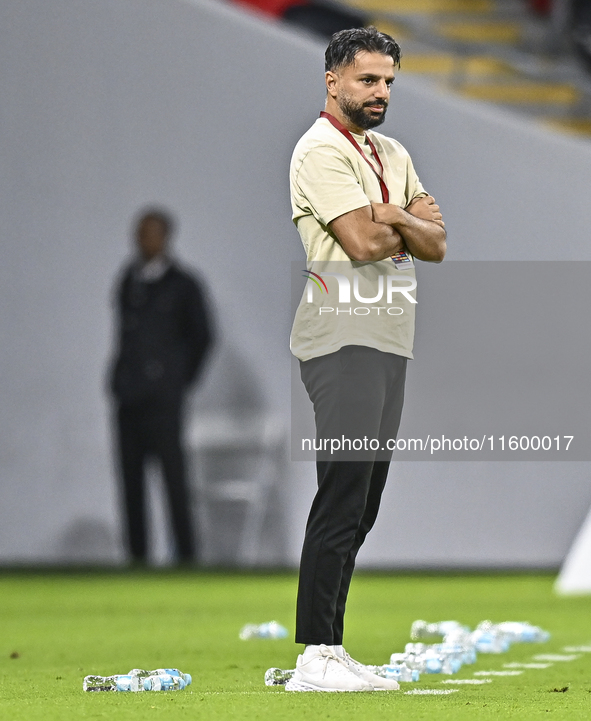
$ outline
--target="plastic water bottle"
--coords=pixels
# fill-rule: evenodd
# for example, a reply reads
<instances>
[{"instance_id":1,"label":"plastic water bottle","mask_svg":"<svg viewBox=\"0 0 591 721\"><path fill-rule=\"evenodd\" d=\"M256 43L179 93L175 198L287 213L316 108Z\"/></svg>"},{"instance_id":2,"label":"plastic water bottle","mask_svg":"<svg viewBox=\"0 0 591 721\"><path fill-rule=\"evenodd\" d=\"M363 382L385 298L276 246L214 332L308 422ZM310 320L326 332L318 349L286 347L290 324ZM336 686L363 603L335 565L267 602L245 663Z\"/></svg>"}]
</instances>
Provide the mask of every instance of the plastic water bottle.
<instances>
[{"instance_id":1,"label":"plastic water bottle","mask_svg":"<svg viewBox=\"0 0 591 721\"><path fill-rule=\"evenodd\" d=\"M144 685L144 680L148 677L154 673L154 672L148 670L140 669L132 669L129 671L129 675L131 678L131 683L132 687L131 690L140 692L145 690Z\"/></svg>"},{"instance_id":2,"label":"plastic water bottle","mask_svg":"<svg viewBox=\"0 0 591 721\"><path fill-rule=\"evenodd\" d=\"M433 673L454 674L458 672L462 666L466 657L471 661L475 654L472 645L468 648L460 644L444 642L445 643L428 645L423 643L410 643L406 644L404 653L392 654L390 661L392 665L404 663L411 669L417 670L421 673Z\"/></svg>"},{"instance_id":3,"label":"plastic water bottle","mask_svg":"<svg viewBox=\"0 0 591 721\"><path fill-rule=\"evenodd\" d=\"M445 656L438 649L435 645L428 645L421 643L408 643L405 647L405 651L408 657L406 664L422 673L442 673L445 660Z\"/></svg>"},{"instance_id":4,"label":"plastic water bottle","mask_svg":"<svg viewBox=\"0 0 591 721\"><path fill-rule=\"evenodd\" d=\"M542 643L548 641L550 637L549 633L537 626L533 626L527 622L504 622L496 625L496 627L502 633L509 637L511 642L538 643Z\"/></svg>"},{"instance_id":5,"label":"plastic water bottle","mask_svg":"<svg viewBox=\"0 0 591 721\"><path fill-rule=\"evenodd\" d=\"M255 638L266 639L281 639L287 637L288 633L287 629L274 620L260 625L254 624L246 624L241 630L239 636L241 640L247 640Z\"/></svg>"},{"instance_id":6,"label":"plastic water bottle","mask_svg":"<svg viewBox=\"0 0 591 721\"><path fill-rule=\"evenodd\" d=\"M183 673L178 669L157 669L153 670L137 669L131 669L128 675L132 677L132 685L138 685L138 681L134 680L139 679L139 686L142 687L136 690L144 691L143 682L146 678L164 675L168 675L180 678L184 681L185 687L192 683L192 678L191 674Z\"/></svg>"},{"instance_id":7,"label":"plastic water bottle","mask_svg":"<svg viewBox=\"0 0 591 721\"><path fill-rule=\"evenodd\" d=\"M458 659L449 656L445 656L443 660L441 671L442 674L451 675L458 673L461 668L462 664Z\"/></svg>"},{"instance_id":8,"label":"plastic water bottle","mask_svg":"<svg viewBox=\"0 0 591 721\"><path fill-rule=\"evenodd\" d=\"M115 675L106 677L95 675L89 675L84 678L83 685L83 690L89 692L104 692L109 691L126 692L144 690L143 688L140 689L136 679L135 683L130 675L127 674L123 675Z\"/></svg>"},{"instance_id":9,"label":"plastic water bottle","mask_svg":"<svg viewBox=\"0 0 591 721\"><path fill-rule=\"evenodd\" d=\"M420 680L420 674L418 670L409 668L405 663L396 666L388 665L384 666L385 678L397 680L400 682L416 682Z\"/></svg>"},{"instance_id":10,"label":"plastic water bottle","mask_svg":"<svg viewBox=\"0 0 591 721\"><path fill-rule=\"evenodd\" d=\"M143 686L145 691L168 691L183 690L186 684L183 678L165 673L160 673L162 674L152 675L144 679L143 680Z\"/></svg>"},{"instance_id":11,"label":"plastic water bottle","mask_svg":"<svg viewBox=\"0 0 591 721\"><path fill-rule=\"evenodd\" d=\"M424 653L429 647L427 644L421 642L417 643L407 643L405 646L405 653L410 654L418 655Z\"/></svg>"},{"instance_id":12,"label":"plastic water bottle","mask_svg":"<svg viewBox=\"0 0 591 721\"><path fill-rule=\"evenodd\" d=\"M462 650L462 664L472 664L476 662L477 658L477 653L470 632L459 631L453 631L445 635L444 640L444 644L453 644L459 646Z\"/></svg>"},{"instance_id":13,"label":"plastic water bottle","mask_svg":"<svg viewBox=\"0 0 591 721\"><path fill-rule=\"evenodd\" d=\"M401 682L414 682L419 681L420 677L419 671L415 669L411 669L404 663L399 664L388 664L380 666L366 666L371 672L381 677L394 680Z\"/></svg>"},{"instance_id":14,"label":"plastic water bottle","mask_svg":"<svg viewBox=\"0 0 591 721\"><path fill-rule=\"evenodd\" d=\"M186 687L192 683L192 678L191 674L186 673L182 673L179 669L156 669L149 673L150 676L169 675L174 677L181 678L184 682Z\"/></svg>"},{"instance_id":15,"label":"plastic water bottle","mask_svg":"<svg viewBox=\"0 0 591 721\"><path fill-rule=\"evenodd\" d=\"M459 644L445 642L441 644L436 644L433 646L433 650L444 658L442 669L442 673L447 674L454 674L458 672L464 663L464 648Z\"/></svg>"},{"instance_id":16,"label":"plastic water bottle","mask_svg":"<svg viewBox=\"0 0 591 721\"><path fill-rule=\"evenodd\" d=\"M277 668L271 668L266 671L264 678L265 685L270 686L285 685L293 676L295 672L295 669L288 670L284 670Z\"/></svg>"},{"instance_id":17,"label":"plastic water bottle","mask_svg":"<svg viewBox=\"0 0 591 721\"><path fill-rule=\"evenodd\" d=\"M398 652L399 653L395 653L391 654L390 660L390 664L388 665L399 665L405 662L405 659L407 655L406 653L402 653Z\"/></svg>"},{"instance_id":18,"label":"plastic water bottle","mask_svg":"<svg viewBox=\"0 0 591 721\"><path fill-rule=\"evenodd\" d=\"M423 620L417 620L412 623L410 636L413 640L435 638L441 636L445 636L450 633L460 631L468 632L470 629L456 621L443 621L435 623L428 623Z\"/></svg>"},{"instance_id":19,"label":"plastic water bottle","mask_svg":"<svg viewBox=\"0 0 591 721\"><path fill-rule=\"evenodd\" d=\"M183 673L176 669L158 669L154 670L132 669L128 674L105 677L94 675L85 677L83 684L83 691L114 691L141 692L149 690L181 690L192 683L192 675Z\"/></svg>"},{"instance_id":20,"label":"plastic water bottle","mask_svg":"<svg viewBox=\"0 0 591 721\"><path fill-rule=\"evenodd\" d=\"M426 650L422 650L416 649L416 651L401 653L395 653L391 655L390 665L398 665L404 663L407 667L420 673L441 673L442 671L444 658L439 654L430 649ZM424 646L424 644L407 644L410 646Z\"/></svg>"},{"instance_id":21,"label":"plastic water bottle","mask_svg":"<svg viewBox=\"0 0 591 721\"><path fill-rule=\"evenodd\" d=\"M501 631L490 621L482 621L471 634L472 642L479 653L485 653L498 654L508 651L511 642L509 636Z\"/></svg>"},{"instance_id":22,"label":"plastic water bottle","mask_svg":"<svg viewBox=\"0 0 591 721\"><path fill-rule=\"evenodd\" d=\"M444 657L436 651L432 649L429 649L423 654L422 658L424 665L424 672L432 674L435 673L443 673Z\"/></svg>"}]
</instances>

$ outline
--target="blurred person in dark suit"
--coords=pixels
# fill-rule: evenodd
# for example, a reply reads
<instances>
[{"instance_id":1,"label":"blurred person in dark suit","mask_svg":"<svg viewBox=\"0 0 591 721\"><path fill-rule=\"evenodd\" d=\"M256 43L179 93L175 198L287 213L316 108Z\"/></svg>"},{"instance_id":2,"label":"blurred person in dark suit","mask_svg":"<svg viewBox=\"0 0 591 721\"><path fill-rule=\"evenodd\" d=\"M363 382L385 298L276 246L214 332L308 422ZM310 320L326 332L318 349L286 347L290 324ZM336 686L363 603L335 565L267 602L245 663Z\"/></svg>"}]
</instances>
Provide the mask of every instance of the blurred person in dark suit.
<instances>
[{"instance_id":1,"label":"blurred person in dark suit","mask_svg":"<svg viewBox=\"0 0 591 721\"><path fill-rule=\"evenodd\" d=\"M124 268L116 289L116 309L118 324L118 347L111 372L110 385L115 402L118 459L123 495L128 548L133 560L141 563L147 560L145 465L148 458L156 458L161 467L179 562L193 562L197 557L197 544L186 474L186 466L182 442L183 401L189 386L197 380L212 340L211 321L201 285L194 275L170 256L169 245L174 229L174 222L168 211L150 207L140 214L135 227L136 257Z\"/></svg>"}]
</instances>

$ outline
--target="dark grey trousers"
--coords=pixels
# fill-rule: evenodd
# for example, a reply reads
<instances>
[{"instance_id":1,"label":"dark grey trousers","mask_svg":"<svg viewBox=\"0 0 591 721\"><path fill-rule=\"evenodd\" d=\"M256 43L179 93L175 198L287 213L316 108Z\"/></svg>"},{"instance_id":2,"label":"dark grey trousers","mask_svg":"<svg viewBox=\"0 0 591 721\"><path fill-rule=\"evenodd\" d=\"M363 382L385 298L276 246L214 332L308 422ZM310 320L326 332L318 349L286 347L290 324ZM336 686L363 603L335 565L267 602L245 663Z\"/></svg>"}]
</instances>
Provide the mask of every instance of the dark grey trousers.
<instances>
[{"instance_id":1,"label":"dark grey trousers","mask_svg":"<svg viewBox=\"0 0 591 721\"><path fill-rule=\"evenodd\" d=\"M193 561L196 555L196 543L189 491L186 475L184 453L181 443L181 403L162 405L146 402L132 406L119 406L117 414L117 426L120 473L122 483L128 547L132 558L137 561L146 561L148 552L146 513L146 461L150 456L160 461L176 546L177 561Z\"/></svg>"},{"instance_id":2,"label":"dark grey trousers","mask_svg":"<svg viewBox=\"0 0 591 721\"><path fill-rule=\"evenodd\" d=\"M346 601L357 554L377 516L382 493L387 477L391 453L387 448L387 440L396 438L402 411L407 358L363 346L345 346L336 352L301 363L301 376L314 407L318 440L325 438L357 440L368 438L361 451L347 450L343 453L317 452L318 489L312 505L307 524L301 559L297 605L296 643L342 645ZM374 450L365 450L373 440Z\"/></svg>"}]
</instances>

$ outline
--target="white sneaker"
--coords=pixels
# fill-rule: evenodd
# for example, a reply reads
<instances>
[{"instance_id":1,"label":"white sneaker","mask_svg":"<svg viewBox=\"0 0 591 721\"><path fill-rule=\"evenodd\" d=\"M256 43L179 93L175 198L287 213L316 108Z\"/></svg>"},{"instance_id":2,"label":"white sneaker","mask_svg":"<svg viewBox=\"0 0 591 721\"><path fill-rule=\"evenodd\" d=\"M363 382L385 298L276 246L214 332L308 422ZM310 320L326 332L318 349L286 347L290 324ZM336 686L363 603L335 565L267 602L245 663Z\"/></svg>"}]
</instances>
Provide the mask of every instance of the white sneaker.
<instances>
[{"instance_id":1,"label":"white sneaker","mask_svg":"<svg viewBox=\"0 0 591 721\"><path fill-rule=\"evenodd\" d=\"M369 670L366 666L355 660L341 647L342 649L342 659L346 664L349 670L356 675L362 680L370 684L377 691L382 691L399 690L400 687L397 681L381 677Z\"/></svg>"},{"instance_id":2,"label":"white sneaker","mask_svg":"<svg viewBox=\"0 0 591 721\"><path fill-rule=\"evenodd\" d=\"M302 654L298 658L294 675L285 686L285 691L306 691L347 692L374 691L373 686L361 678L349 668L346 662L338 656L332 648L323 644L318 647L318 651L306 659Z\"/></svg>"}]
</instances>

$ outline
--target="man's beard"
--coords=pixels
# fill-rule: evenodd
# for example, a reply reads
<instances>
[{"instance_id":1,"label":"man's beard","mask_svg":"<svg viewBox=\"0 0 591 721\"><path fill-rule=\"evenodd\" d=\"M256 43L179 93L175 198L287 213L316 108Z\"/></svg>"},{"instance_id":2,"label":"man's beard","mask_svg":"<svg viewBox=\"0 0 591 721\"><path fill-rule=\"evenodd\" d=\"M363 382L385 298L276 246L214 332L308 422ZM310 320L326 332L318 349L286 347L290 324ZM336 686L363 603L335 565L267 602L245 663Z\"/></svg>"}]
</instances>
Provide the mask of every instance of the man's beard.
<instances>
[{"instance_id":1,"label":"man's beard","mask_svg":"<svg viewBox=\"0 0 591 721\"><path fill-rule=\"evenodd\" d=\"M384 122L387 108L387 103L384 101L374 101L363 104L359 104L352 100L349 95L344 95L337 101L340 109L347 118L356 126L365 130L371 129L380 125ZM365 109L371 106L379 106L383 106L384 110L378 117Z\"/></svg>"}]
</instances>

